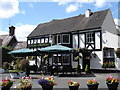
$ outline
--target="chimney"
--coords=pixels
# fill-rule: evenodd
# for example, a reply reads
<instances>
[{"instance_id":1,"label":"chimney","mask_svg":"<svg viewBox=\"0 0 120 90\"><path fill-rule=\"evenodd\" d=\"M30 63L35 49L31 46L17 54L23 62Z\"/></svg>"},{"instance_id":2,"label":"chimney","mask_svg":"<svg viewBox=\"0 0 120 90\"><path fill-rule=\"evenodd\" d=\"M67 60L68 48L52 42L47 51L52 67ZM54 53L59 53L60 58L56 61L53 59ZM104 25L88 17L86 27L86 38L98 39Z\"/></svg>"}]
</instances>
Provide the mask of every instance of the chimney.
<instances>
[{"instance_id":1,"label":"chimney","mask_svg":"<svg viewBox=\"0 0 120 90\"><path fill-rule=\"evenodd\" d=\"M14 26L10 26L9 29L9 36L13 36L15 32L15 27Z\"/></svg>"},{"instance_id":2,"label":"chimney","mask_svg":"<svg viewBox=\"0 0 120 90\"><path fill-rule=\"evenodd\" d=\"M92 13L90 9L87 9L85 15L85 17L90 17L90 16Z\"/></svg>"}]
</instances>

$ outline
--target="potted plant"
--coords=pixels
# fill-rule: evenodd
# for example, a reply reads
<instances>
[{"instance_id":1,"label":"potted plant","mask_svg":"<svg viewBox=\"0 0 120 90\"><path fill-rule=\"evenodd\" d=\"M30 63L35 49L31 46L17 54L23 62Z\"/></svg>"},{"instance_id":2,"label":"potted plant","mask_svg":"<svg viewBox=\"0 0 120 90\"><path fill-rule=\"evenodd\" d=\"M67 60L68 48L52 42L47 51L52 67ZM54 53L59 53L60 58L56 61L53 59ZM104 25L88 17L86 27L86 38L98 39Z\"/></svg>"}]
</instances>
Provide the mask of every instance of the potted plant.
<instances>
[{"instance_id":1,"label":"potted plant","mask_svg":"<svg viewBox=\"0 0 120 90\"><path fill-rule=\"evenodd\" d=\"M106 78L106 83L107 85L109 90L117 90L119 82L119 79L118 78L114 78L111 76L110 76Z\"/></svg>"},{"instance_id":2,"label":"potted plant","mask_svg":"<svg viewBox=\"0 0 120 90\"><path fill-rule=\"evenodd\" d=\"M2 86L1 90L10 90L10 88L13 84L14 80L13 80L10 78L5 77L7 78L5 79L4 79L0 82L1 88Z\"/></svg>"},{"instance_id":3,"label":"potted plant","mask_svg":"<svg viewBox=\"0 0 120 90\"><path fill-rule=\"evenodd\" d=\"M104 62L106 63L103 63L102 68L107 68L108 66L108 62Z\"/></svg>"},{"instance_id":4,"label":"potted plant","mask_svg":"<svg viewBox=\"0 0 120 90\"><path fill-rule=\"evenodd\" d=\"M32 79L33 81L32 77L23 77L19 78L19 85L17 85L14 87L20 90L31 90L32 86Z\"/></svg>"},{"instance_id":5,"label":"potted plant","mask_svg":"<svg viewBox=\"0 0 120 90\"><path fill-rule=\"evenodd\" d=\"M90 80L88 81L87 82L88 90L97 90L98 88L99 83L95 80Z\"/></svg>"},{"instance_id":6,"label":"potted plant","mask_svg":"<svg viewBox=\"0 0 120 90\"><path fill-rule=\"evenodd\" d=\"M38 84L41 85L43 90L53 90L53 86L56 85L55 81L53 77L48 77L44 78L43 76L45 75L42 75L38 81Z\"/></svg>"},{"instance_id":7,"label":"potted plant","mask_svg":"<svg viewBox=\"0 0 120 90\"><path fill-rule=\"evenodd\" d=\"M10 66L8 62L4 62L3 65L4 72L8 72L9 66Z\"/></svg>"},{"instance_id":8,"label":"potted plant","mask_svg":"<svg viewBox=\"0 0 120 90\"><path fill-rule=\"evenodd\" d=\"M78 82L75 82L71 80L69 81L68 82L69 90L78 90L79 86L80 86Z\"/></svg>"}]
</instances>

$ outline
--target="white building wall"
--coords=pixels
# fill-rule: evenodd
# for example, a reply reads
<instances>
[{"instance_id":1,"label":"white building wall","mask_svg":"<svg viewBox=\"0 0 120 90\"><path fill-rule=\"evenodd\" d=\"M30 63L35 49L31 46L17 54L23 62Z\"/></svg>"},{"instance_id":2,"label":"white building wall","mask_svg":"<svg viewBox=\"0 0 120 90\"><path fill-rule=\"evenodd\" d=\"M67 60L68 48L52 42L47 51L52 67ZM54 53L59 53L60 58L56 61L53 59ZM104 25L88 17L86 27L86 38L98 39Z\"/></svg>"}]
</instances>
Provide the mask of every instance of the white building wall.
<instances>
[{"instance_id":1,"label":"white building wall","mask_svg":"<svg viewBox=\"0 0 120 90\"><path fill-rule=\"evenodd\" d=\"M117 32L114 21L112 15L111 11L109 11L108 14L107 14L102 26L102 51L97 51L95 52L96 56L96 57L91 59L90 63L91 69L104 69L102 68L103 60L103 48L106 47L110 47L115 49L116 50L119 46L119 42ZM119 69L120 71L120 59L117 59L115 55L115 62L116 68L114 69ZM98 41L96 43L97 45L95 46L99 45L98 39L99 41L99 35L96 35L97 37L95 41Z\"/></svg>"}]
</instances>

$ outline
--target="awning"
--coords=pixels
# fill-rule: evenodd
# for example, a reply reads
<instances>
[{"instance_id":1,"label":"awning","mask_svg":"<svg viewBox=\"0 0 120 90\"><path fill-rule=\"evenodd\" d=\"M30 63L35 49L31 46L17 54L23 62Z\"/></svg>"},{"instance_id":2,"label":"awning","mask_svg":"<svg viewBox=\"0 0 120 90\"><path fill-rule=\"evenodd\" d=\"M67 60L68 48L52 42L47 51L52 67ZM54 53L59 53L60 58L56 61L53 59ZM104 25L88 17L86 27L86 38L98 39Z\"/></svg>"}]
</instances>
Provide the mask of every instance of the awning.
<instances>
[{"instance_id":1,"label":"awning","mask_svg":"<svg viewBox=\"0 0 120 90\"><path fill-rule=\"evenodd\" d=\"M20 49L18 50L14 50L7 53L13 55L18 56L36 56L40 54L35 51L37 50L25 49Z\"/></svg>"},{"instance_id":2,"label":"awning","mask_svg":"<svg viewBox=\"0 0 120 90\"><path fill-rule=\"evenodd\" d=\"M44 48L38 49L38 51L45 52L57 52L55 53L59 52L58 53L62 52L60 53L65 52L69 52L73 50L73 49L65 46L59 45L52 45L54 46L49 46Z\"/></svg>"}]
</instances>

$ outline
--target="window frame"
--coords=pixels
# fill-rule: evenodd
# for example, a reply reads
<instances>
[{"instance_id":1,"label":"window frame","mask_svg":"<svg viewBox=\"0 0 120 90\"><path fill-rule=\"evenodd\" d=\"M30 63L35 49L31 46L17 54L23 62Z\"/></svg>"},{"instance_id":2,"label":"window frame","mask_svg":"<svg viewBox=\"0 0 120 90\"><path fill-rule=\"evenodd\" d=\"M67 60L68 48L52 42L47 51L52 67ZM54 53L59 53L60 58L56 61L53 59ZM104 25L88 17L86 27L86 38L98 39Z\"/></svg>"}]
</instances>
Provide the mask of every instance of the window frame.
<instances>
[{"instance_id":1,"label":"window frame","mask_svg":"<svg viewBox=\"0 0 120 90\"><path fill-rule=\"evenodd\" d=\"M70 44L70 34L62 34L62 44ZM68 43L64 43L63 40L64 38L63 37L64 35L68 35L69 36L69 40Z\"/></svg>"},{"instance_id":2,"label":"window frame","mask_svg":"<svg viewBox=\"0 0 120 90\"><path fill-rule=\"evenodd\" d=\"M95 33L93 32L87 32L86 35L86 43L89 44L87 43L91 44L95 43L94 38L95 40ZM89 36L88 37L88 35L89 35Z\"/></svg>"}]
</instances>

